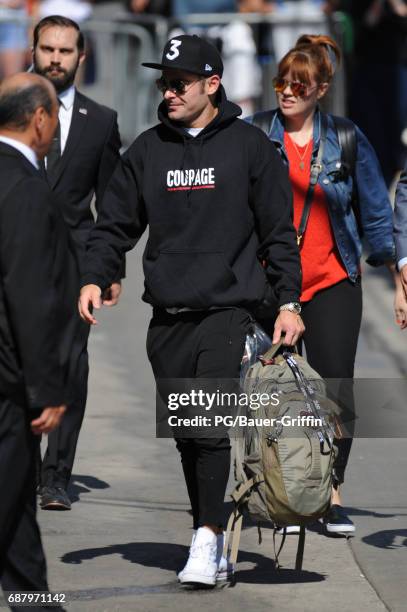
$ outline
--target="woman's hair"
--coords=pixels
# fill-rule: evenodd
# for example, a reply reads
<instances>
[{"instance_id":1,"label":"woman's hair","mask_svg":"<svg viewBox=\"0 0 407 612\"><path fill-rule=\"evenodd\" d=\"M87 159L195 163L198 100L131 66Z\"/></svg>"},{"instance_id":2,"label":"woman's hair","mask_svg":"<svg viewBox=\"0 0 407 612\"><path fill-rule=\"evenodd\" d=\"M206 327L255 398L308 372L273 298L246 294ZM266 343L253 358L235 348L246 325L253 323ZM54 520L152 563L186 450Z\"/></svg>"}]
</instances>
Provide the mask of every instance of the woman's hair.
<instances>
[{"instance_id":1,"label":"woman's hair","mask_svg":"<svg viewBox=\"0 0 407 612\"><path fill-rule=\"evenodd\" d=\"M293 79L309 84L314 80L319 84L324 83L330 83L341 58L340 50L337 44L331 37L324 35L318 35L304 34L298 38L296 44L281 60L278 67L278 74L281 78L290 71Z\"/></svg>"}]
</instances>

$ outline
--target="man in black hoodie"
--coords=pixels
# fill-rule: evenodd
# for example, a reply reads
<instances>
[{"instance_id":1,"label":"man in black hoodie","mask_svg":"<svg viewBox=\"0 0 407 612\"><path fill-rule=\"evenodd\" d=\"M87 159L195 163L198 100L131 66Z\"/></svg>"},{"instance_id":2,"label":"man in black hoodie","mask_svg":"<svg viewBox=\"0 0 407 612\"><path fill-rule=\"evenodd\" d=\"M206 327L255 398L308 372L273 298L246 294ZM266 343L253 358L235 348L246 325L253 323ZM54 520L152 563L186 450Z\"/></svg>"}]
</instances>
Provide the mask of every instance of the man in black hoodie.
<instances>
[{"instance_id":1,"label":"man in black hoodie","mask_svg":"<svg viewBox=\"0 0 407 612\"><path fill-rule=\"evenodd\" d=\"M159 108L159 124L140 135L123 157L112 178L88 243L88 260L80 301L81 316L91 324L97 323L91 309L100 307L102 294L117 274L123 254L134 246L149 224L149 239L143 258L145 277L144 300L154 307L147 339L147 351L157 382L168 379L238 379L245 339L250 323L249 313L263 301L267 280L273 288L280 311L275 324L274 343L285 331L285 344L294 344L303 330L298 302L301 283L300 263L292 220L292 197L286 171L274 147L260 130L239 120L240 108L228 101L220 82L223 69L221 58L214 47L197 36L182 35L171 40L165 45L161 64L143 64L163 71L157 84L165 99ZM213 585L231 569L221 554L223 539L221 524L224 498L230 466L230 440L224 432L214 437L198 437L187 433L176 437L192 508L195 530L187 564L179 575L180 582Z\"/></svg>"}]
</instances>

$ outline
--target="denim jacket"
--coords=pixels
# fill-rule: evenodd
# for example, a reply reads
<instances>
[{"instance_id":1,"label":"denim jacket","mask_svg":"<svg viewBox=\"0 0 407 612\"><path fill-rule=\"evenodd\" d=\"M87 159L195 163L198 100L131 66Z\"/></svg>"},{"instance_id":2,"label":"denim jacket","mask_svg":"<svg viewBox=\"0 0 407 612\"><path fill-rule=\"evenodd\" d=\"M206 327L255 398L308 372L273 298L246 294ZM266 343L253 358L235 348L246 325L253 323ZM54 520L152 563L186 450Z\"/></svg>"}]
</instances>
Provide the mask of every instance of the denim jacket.
<instances>
[{"instance_id":1,"label":"denim jacket","mask_svg":"<svg viewBox=\"0 0 407 612\"><path fill-rule=\"evenodd\" d=\"M392 210L388 193L375 152L365 136L356 125L357 143L357 160L355 174L359 199L360 220L364 237L367 241L370 253L366 262L373 266L378 266L389 260L395 260L395 251L393 235ZM328 113L328 126L322 166L318 179L319 184L325 193L330 220L339 254L351 281L355 281L359 274L359 261L363 250L357 223L351 203L353 180L351 176L343 177L339 171L341 166L341 152L332 118ZM284 162L288 165L288 160L284 145L284 118L278 109L274 115L270 125L268 136L277 148ZM314 116L313 137L313 161L317 157L319 145L321 124L321 111L317 110ZM254 117L250 117L245 119L251 124Z\"/></svg>"}]
</instances>

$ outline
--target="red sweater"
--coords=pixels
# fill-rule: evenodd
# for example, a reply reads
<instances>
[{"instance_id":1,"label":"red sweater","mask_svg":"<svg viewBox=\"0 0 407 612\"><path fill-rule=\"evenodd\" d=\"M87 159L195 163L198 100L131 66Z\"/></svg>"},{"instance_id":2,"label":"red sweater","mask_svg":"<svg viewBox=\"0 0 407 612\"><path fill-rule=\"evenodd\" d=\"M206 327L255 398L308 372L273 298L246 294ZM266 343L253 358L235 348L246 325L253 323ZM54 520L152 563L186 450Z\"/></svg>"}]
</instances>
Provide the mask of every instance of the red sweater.
<instances>
[{"instance_id":1,"label":"red sweater","mask_svg":"<svg viewBox=\"0 0 407 612\"><path fill-rule=\"evenodd\" d=\"M329 217L325 195L320 185L316 184L307 225L305 230L300 249L303 278L302 287L301 302L307 302L320 290L334 285L347 277L347 273L341 261L336 245ZM294 226L298 230L303 210L310 179L310 169L313 145L312 141L302 147L295 144L285 131L284 142L289 164L289 175L293 191L294 201Z\"/></svg>"}]
</instances>

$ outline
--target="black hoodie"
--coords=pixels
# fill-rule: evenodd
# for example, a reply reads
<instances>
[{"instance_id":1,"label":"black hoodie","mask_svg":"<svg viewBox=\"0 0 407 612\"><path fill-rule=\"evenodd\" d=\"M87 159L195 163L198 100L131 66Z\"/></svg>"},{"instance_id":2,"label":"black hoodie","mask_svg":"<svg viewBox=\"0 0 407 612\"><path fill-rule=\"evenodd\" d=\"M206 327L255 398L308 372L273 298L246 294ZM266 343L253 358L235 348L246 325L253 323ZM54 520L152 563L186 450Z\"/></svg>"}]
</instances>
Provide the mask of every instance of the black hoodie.
<instances>
[{"instance_id":1,"label":"black hoodie","mask_svg":"<svg viewBox=\"0 0 407 612\"><path fill-rule=\"evenodd\" d=\"M148 224L149 236L143 259L145 278L144 300L155 306L169 308L209 309L215 307L242 306L250 309L260 303L265 293L266 277L275 289L279 304L299 300L301 285L300 262L292 220L292 194L286 170L274 146L261 130L238 119L240 108L227 100L222 87L218 114L194 139L182 127L169 120L164 102L159 107L160 124L142 133L123 156L113 175L100 208L97 223L91 232L88 244L88 260L82 284L95 284L104 289L117 277L123 254L135 245Z\"/></svg>"}]
</instances>

